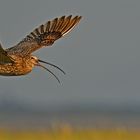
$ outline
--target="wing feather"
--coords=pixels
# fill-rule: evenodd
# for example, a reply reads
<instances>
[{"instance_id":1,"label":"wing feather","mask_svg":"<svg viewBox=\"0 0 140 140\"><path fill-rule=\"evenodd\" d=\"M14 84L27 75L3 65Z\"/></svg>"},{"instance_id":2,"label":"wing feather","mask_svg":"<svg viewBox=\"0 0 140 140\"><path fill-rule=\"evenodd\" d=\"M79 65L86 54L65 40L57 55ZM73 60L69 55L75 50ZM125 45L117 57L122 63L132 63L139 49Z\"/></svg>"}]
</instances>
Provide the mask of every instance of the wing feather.
<instances>
[{"instance_id":1,"label":"wing feather","mask_svg":"<svg viewBox=\"0 0 140 140\"><path fill-rule=\"evenodd\" d=\"M48 21L47 24L45 24L46 27L45 32L49 32L50 27L51 25L51 21Z\"/></svg>"},{"instance_id":2,"label":"wing feather","mask_svg":"<svg viewBox=\"0 0 140 140\"><path fill-rule=\"evenodd\" d=\"M7 53L2 47L0 43L0 64L2 64L13 63L12 58L10 58L10 55L9 57Z\"/></svg>"},{"instance_id":3,"label":"wing feather","mask_svg":"<svg viewBox=\"0 0 140 140\"><path fill-rule=\"evenodd\" d=\"M55 18L52 22L51 26L50 31L51 32L55 31L56 26L57 28L58 18Z\"/></svg>"},{"instance_id":4,"label":"wing feather","mask_svg":"<svg viewBox=\"0 0 140 140\"><path fill-rule=\"evenodd\" d=\"M23 56L29 55L31 53L44 46L50 46L58 39L65 35L70 31L77 25L81 18L81 16L76 16L72 18L72 15L68 16L63 16L59 18L55 18L54 20L50 21L49 21L45 24L40 26L37 28L23 39L23 40L13 47L7 49L7 52L10 54L15 54Z\"/></svg>"}]
</instances>

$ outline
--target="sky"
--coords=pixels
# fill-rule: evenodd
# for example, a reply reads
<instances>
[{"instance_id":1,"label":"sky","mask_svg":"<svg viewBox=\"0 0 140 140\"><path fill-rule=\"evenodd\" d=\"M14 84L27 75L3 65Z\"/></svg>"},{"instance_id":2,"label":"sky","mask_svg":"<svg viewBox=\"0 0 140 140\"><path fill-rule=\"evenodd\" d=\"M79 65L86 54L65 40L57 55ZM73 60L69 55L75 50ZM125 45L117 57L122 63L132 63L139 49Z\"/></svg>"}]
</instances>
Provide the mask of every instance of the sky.
<instances>
[{"instance_id":1,"label":"sky","mask_svg":"<svg viewBox=\"0 0 140 140\"><path fill-rule=\"evenodd\" d=\"M139 104L140 102L140 44L140 0L85 0L18 0L0 0L0 39L3 46L5 48L11 47L16 44L21 40L35 28L49 20L65 15L81 15L83 17L79 24L68 34L63 38L59 39L51 48L43 48L35 52L34 54L41 59L55 64L61 67L66 72L65 76L54 68L49 68L60 78L62 85L59 84L49 73L42 69L37 67L28 75L19 77L0 77L0 102L5 101L16 101L24 103L30 106L40 106L76 104L89 104L96 103L113 105Z\"/></svg>"}]
</instances>

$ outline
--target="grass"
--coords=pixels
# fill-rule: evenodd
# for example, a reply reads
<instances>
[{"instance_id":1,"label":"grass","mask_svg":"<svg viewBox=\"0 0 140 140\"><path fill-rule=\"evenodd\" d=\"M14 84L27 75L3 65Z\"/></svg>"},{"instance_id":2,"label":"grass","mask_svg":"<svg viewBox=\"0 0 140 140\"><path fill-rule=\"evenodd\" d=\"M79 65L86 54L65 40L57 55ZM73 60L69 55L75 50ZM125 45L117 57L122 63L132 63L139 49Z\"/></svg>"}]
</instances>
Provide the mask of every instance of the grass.
<instances>
[{"instance_id":1,"label":"grass","mask_svg":"<svg viewBox=\"0 0 140 140\"><path fill-rule=\"evenodd\" d=\"M62 127L62 128L50 130L45 129L35 130L22 130L0 129L0 140L140 140L140 130L134 130L118 129L73 129L69 127Z\"/></svg>"}]
</instances>

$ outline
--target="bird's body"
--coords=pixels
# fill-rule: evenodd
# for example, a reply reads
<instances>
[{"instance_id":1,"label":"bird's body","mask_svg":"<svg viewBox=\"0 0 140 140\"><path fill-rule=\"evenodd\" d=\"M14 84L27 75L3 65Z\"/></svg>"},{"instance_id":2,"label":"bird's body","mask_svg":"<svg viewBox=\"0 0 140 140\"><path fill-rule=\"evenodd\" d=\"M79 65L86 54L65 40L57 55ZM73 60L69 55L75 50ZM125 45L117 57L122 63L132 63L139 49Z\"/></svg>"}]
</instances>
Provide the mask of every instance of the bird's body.
<instances>
[{"instance_id":1,"label":"bird's body","mask_svg":"<svg viewBox=\"0 0 140 140\"><path fill-rule=\"evenodd\" d=\"M27 74L32 71L33 67L35 66L32 62L30 57L24 58L15 56L11 57L14 58L13 61L14 59L14 63L0 64L0 75L7 76L18 76Z\"/></svg>"},{"instance_id":2,"label":"bird's body","mask_svg":"<svg viewBox=\"0 0 140 140\"><path fill-rule=\"evenodd\" d=\"M33 70L34 66L38 66L42 67L48 71L55 76L55 77L59 82L59 79L48 69L39 63L40 62L42 62L48 64L57 68L64 73L65 72L58 67L52 64L41 60L31 54L34 50L35 51L40 48L46 46L50 46L57 40L62 37L70 31L80 21L81 17L82 16L75 16L73 19L71 15L67 17L63 16L60 18L55 18L54 20L50 21L49 21L45 24L40 26L37 28L23 39L23 40L13 47L4 50L0 44L0 75L7 76L18 76L27 74Z\"/></svg>"}]
</instances>

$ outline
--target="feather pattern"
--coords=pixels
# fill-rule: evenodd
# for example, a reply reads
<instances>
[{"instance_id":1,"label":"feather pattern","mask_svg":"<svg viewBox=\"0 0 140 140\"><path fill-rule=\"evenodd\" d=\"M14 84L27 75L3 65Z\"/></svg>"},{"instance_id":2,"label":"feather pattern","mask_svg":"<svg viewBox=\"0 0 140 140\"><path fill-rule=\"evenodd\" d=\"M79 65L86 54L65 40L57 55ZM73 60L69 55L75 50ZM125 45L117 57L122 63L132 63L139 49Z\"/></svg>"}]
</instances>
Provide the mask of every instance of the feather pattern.
<instances>
[{"instance_id":1,"label":"feather pattern","mask_svg":"<svg viewBox=\"0 0 140 140\"><path fill-rule=\"evenodd\" d=\"M2 64L13 63L12 58L9 56L8 55L6 51L2 48L1 43L0 45L0 64Z\"/></svg>"},{"instance_id":2,"label":"feather pattern","mask_svg":"<svg viewBox=\"0 0 140 140\"><path fill-rule=\"evenodd\" d=\"M23 40L13 47L9 48L6 50L8 54L15 54L19 55L23 57L27 55L29 55L34 51L35 51L40 48L44 46L50 46L58 39L65 35L75 27L80 20L81 18L81 16L76 16L73 18L72 19L72 15L71 15L67 17L65 16L58 18L53 19L55 20L49 21L45 24L40 26L37 28L23 39Z\"/></svg>"}]
</instances>

